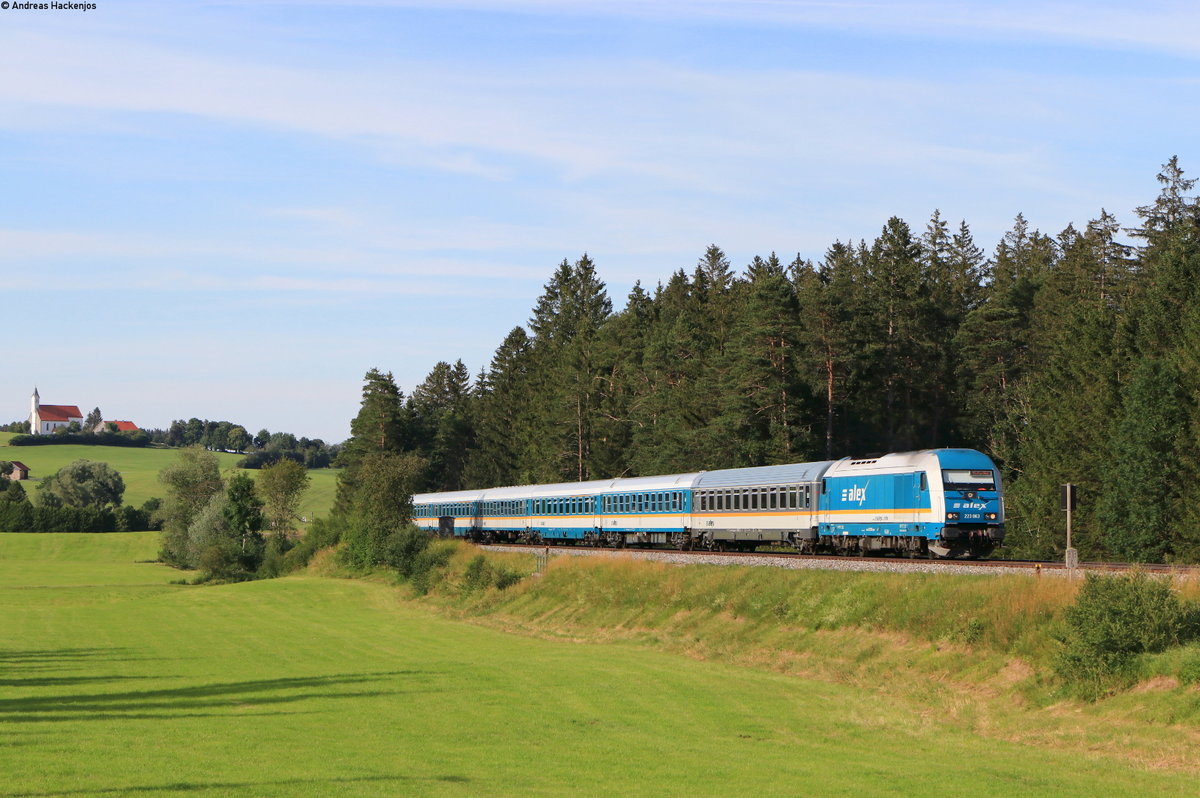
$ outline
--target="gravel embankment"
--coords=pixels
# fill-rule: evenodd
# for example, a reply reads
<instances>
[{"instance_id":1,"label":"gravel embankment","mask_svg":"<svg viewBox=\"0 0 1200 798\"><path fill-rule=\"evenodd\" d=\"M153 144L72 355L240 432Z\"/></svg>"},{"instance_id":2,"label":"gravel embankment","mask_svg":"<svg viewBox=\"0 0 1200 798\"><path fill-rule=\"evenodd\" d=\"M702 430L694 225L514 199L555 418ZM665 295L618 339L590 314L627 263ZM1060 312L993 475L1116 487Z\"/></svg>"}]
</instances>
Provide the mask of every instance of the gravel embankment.
<instances>
[{"instance_id":1,"label":"gravel embankment","mask_svg":"<svg viewBox=\"0 0 1200 798\"><path fill-rule=\"evenodd\" d=\"M576 548L563 546L535 547L500 545L484 545L484 549L530 553L547 552L552 556L591 556L653 560L671 564L686 565L704 564L728 566L765 567L901 573L943 573L989 575L1036 574L1067 575L1066 570L1050 569L1036 569L1025 566L1008 566L998 563L986 565L956 562L896 559L818 558L799 556L737 555L666 551L617 551Z\"/></svg>"}]
</instances>

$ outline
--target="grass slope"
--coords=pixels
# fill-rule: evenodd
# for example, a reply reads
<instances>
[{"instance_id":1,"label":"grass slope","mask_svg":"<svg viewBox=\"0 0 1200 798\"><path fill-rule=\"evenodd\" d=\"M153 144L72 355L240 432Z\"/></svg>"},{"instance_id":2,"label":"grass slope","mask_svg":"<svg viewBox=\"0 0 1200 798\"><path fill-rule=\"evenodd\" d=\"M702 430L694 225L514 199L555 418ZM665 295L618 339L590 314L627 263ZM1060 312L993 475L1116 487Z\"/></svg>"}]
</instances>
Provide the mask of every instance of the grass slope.
<instances>
[{"instance_id":1,"label":"grass slope","mask_svg":"<svg viewBox=\"0 0 1200 798\"><path fill-rule=\"evenodd\" d=\"M151 497L163 497L164 491L157 476L160 471L178 459L177 450L168 448L145 448L69 445L31 446L12 447L8 445L13 433L0 433L0 460L17 460L29 465L33 479L25 485L29 491L42 479L75 460L82 459L105 462L120 472L126 485L124 504L138 507ZM310 470L311 483L300 508L301 516L310 517L327 515L333 503L338 470L333 469ZM215 453L223 470L233 470L243 455L225 453ZM249 469L245 472L256 477L257 470Z\"/></svg>"},{"instance_id":2,"label":"grass slope","mask_svg":"<svg viewBox=\"0 0 1200 798\"><path fill-rule=\"evenodd\" d=\"M1107 757L1070 755L968 733L882 700L875 692L665 654L627 643L600 645L521 637L437 616L384 584L310 576L201 589L170 584L176 573L160 565L140 563L157 545L152 534L0 536L0 720L4 727L1 796L310 795L1014 795L1180 795L1194 790L1193 777L1176 773L1135 771Z\"/></svg>"},{"instance_id":3,"label":"grass slope","mask_svg":"<svg viewBox=\"0 0 1200 798\"><path fill-rule=\"evenodd\" d=\"M431 581L432 591L426 601L457 617L524 634L579 641L633 643L698 659L773 671L804 679L845 684L878 697L899 714L937 718L948 738L974 735L1126 760L1133 766L1200 773L1200 643L1140 657L1127 682L1113 681L1113 693L1095 703L1074 701L1075 690L1054 674L1063 612L1074 600L1079 581L1030 575L1015 576L881 573L698 566L678 567L617 554L604 557L555 556L542 574L503 591L466 590L474 548L464 546ZM531 555L488 553L494 572L530 573L533 566ZM1194 578L1182 574L1174 582L1179 594L1194 601L1200 590Z\"/></svg>"}]
</instances>

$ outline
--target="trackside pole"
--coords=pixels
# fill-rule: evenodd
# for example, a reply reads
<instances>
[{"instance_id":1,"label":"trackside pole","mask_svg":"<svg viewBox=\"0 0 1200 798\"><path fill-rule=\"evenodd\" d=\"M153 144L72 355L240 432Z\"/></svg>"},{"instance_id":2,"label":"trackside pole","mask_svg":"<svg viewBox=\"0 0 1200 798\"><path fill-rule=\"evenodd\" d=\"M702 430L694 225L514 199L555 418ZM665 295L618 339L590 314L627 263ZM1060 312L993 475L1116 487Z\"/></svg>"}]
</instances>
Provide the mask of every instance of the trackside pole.
<instances>
[{"instance_id":1,"label":"trackside pole","mask_svg":"<svg viewBox=\"0 0 1200 798\"><path fill-rule=\"evenodd\" d=\"M1077 550L1072 545L1072 515L1077 503L1076 485L1069 483L1061 485L1060 498L1061 509L1066 513L1066 539L1065 566L1073 577L1079 566Z\"/></svg>"}]
</instances>

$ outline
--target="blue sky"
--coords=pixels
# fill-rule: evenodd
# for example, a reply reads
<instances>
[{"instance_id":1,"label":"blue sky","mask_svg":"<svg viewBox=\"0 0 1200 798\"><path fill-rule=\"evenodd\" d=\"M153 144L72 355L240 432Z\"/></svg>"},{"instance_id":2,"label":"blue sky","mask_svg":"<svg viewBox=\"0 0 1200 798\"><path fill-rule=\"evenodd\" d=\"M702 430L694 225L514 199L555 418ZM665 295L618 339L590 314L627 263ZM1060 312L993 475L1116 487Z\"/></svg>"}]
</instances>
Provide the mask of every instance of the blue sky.
<instances>
[{"instance_id":1,"label":"blue sky","mask_svg":"<svg viewBox=\"0 0 1200 798\"><path fill-rule=\"evenodd\" d=\"M893 214L920 231L935 208L954 225L964 218L989 252L1019 212L1045 233L1083 224L1106 208L1126 224L1158 191L1153 175L1172 154L1193 177L1200 166L1200 6L1192 2L600 2L271 2L145 2L99 0L91 11L0 10L0 309L9 341L0 378L0 423L25 417L34 384L46 403L71 403L150 428L194 415L336 441L347 437L367 368L390 369L407 392L439 361L460 358L477 373L510 328L523 323L556 263L590 253L619 308L635 279L652 286L718 243L740 268L756 254L818 258L834 240L872 239Z\"/></svg>"}]
</instances>

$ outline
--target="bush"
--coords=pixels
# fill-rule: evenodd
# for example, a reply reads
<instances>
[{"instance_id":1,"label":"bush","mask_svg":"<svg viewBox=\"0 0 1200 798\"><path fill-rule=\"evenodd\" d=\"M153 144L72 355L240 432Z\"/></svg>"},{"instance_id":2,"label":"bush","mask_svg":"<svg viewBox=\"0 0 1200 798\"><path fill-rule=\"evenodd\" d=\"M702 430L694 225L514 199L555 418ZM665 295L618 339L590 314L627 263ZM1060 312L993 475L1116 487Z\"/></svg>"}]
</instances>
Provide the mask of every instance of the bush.
<instances>
[{"instance_id":1,"label":"bush","mask_svg":"<svg viewBox=\"0 0 1200 798\"><path fill-rule=\"evenodd\" d=\"M428 547L431 539L430 535L410 523L405 525L396 533L388 538L385 564L395 568L403 578L411 578L414 572L414 567L420 554Z\"/></svg>"},{"instance_id":2,"label":"bush","mask_svg":"<svg viewBox=\"0 0 1200 798\"><path fill-rule=\"evenodd\" d=\"M1060 640L1064 645L1054 666L1061 677L1080 688L1084 697L1093 697L1136 677L1135 664L1140 654L1159 652L1195 637L1197 632L1196 610L1184 604L1166 581L1148 577L1145 573L1138 572L1128 576L1105 576L1089 574L1080 589L1075 604L1067 609L1064 618L1066 629Z\"/></svg>"},{"instance_id":3,"label":"bush","mask_svg":"<svg viewBox=\"0 0 1200 798\"><path fill-rule=\"evenodd\" d=\"M522 580L521 574L491 562L482 554L477 554L468 564L464 571L462 583L462 588L466 593L495 587L501 591Z\"/></svg>"},{"instance_id":4,"label":"bush","mask_svg":"<svg viewBox=\"0 0 1200 798\"><path fill-rule=\"evenodd\" d=\"M273 578L281 576L290 570L288 563L287 555L296 545L295 541L285 533L276 533L269 536L265 543L263 558L257 572L259 578Z\"/></svg>"},{"instance_id":5,"label":"bush","mask_svg":"<svg viewBox=\"0 0 1200 798\"><path fill-rule=\"evenodd\" d=\"M283 568L286 572L306 567L317 551L338 544L341 539L344 525L340 520L335 519L317 518L310 525L307 531L297 544L290 549L283 557Z\"/></svg>"},{"instance_id":6,"label":"bush","mask_svg":"<svg viewBox=\"0 0 1200 798\"><path fill-rule=\"evenodd\" d=\"M440 572L446 568L458 545L455 541L441 540L431 540L429 544L414 558L410 572L409 578L415 592L420 595L425 595L430 591L436 579L440 577Z\"/></svg>"}]
</instances>

